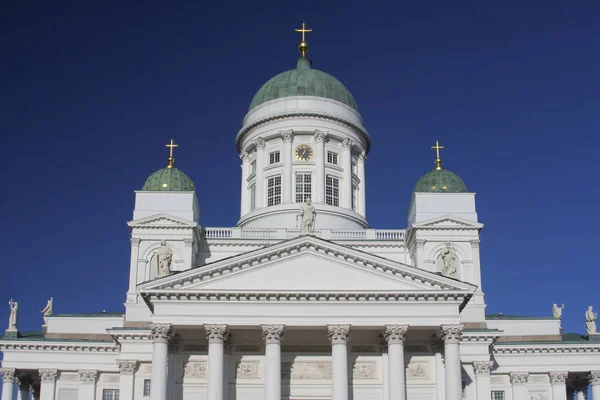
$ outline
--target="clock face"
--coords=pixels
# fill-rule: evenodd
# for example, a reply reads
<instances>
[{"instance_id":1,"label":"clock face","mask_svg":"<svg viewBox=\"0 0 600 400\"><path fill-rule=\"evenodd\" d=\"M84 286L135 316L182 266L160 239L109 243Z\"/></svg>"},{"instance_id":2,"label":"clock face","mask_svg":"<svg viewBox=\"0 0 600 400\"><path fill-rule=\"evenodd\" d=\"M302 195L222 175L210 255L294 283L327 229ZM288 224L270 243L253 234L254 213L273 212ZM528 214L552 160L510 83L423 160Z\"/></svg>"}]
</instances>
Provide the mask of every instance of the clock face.
<instances>
[{"instance_id":1,"label":"clock face","mask_svg":"<svg viewBox=\"0 0 600 400\"><path fill-rule=\"evenodd\" d=\"M300 145L295 148L294 154L297 160L303 161L307 161L311 159L313 157L314 153L313 149L310 146L306 145Z\"/></svg>"}]
</instances>

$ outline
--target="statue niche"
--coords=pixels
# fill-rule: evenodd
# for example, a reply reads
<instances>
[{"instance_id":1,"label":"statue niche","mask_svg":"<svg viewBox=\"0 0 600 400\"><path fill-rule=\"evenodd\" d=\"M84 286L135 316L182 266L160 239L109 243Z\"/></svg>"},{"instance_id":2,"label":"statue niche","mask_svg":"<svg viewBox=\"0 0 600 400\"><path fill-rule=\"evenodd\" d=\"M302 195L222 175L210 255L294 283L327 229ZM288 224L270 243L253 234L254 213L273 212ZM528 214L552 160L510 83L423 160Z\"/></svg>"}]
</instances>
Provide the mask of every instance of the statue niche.
<instances>
[{"instance_id":1,"label":"statue niche","mask_svg":"<svg viewBox=\"0 0 600 400\"><path fill-rule=\"evenodd\" d=\"M458 268L459 266L459 259L458 254L452 243L446 242L442 248L438 252L436 263L437 267L436 271L440 271L443 276L454 278L459 278Z\"/></svg>"},{"instance_id":2,"label":"statue niche","mask_svg":"<svg viewBox=\"0 0 600 400\"><path fill-rule=\"evenodd\" d=\"M149 253L148 265L149 267L149 279L153 279L170 275L173 271L174 259L174 254L172 248L167 244L165 240L161 240L160 245L155 249Z\"/></svg>"}]
</instances>

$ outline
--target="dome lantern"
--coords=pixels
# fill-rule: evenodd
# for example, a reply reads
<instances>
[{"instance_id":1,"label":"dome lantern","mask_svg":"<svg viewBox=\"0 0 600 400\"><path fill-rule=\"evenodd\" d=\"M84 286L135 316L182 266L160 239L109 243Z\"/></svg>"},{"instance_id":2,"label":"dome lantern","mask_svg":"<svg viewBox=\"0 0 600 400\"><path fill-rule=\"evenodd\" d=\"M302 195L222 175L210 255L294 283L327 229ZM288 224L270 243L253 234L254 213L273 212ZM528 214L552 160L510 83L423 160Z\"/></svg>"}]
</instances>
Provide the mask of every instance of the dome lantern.
<instances>
[{"instance_id":1,"label":"dome lantern","mask_svg":"<svg viewBox=\"0 0 600 400\"><path fill-rule=\"evenodd\" d=\"M448 170L442 168L441 163L440 150L445 148L444 146L440 146L439 141L436 141L436 145L430 148L436 150L435 168L433 170L421 177L415 186L413 192L429 192L452 193L464 193L468 192L467 188L463 180L456 174Z\"/></svg>"},{"instance_id":2,"label":"dome lantern","mask_svg":"<svg viewBox=\"0 0 600 400\"><path fill-rule=\"evenodd\" d=\"M142 191L195 191L195 187L192 181L185 173L174 166L173 148L179 148L179 145L175 144L172 138L169 144L164 145L169 149L169 153L168 164L163 168L155 172L149 176L142 187Z\"/></svg>"}]
</instances>

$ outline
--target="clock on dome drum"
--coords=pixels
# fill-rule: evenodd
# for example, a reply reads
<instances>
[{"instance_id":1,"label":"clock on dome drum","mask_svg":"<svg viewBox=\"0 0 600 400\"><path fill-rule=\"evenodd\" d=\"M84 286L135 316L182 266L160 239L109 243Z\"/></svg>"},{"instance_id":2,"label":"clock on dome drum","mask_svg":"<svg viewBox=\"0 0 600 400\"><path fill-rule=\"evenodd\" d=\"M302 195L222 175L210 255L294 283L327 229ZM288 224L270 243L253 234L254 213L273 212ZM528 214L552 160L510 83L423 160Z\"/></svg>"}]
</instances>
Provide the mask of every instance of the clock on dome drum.
<instances>
[{"instance_id":1,"label":"clock on dome drum","mask_svg":"<svg viewBox=\"0 0 600 400\"><path fill-rule=\"evenodd\" d=\"M302 161L307 161L309 160L313 157L314 153L313 149L310 146L306 145L300 145L295 148L294 154L297 160Z\"/></svg>"}]
</instances>

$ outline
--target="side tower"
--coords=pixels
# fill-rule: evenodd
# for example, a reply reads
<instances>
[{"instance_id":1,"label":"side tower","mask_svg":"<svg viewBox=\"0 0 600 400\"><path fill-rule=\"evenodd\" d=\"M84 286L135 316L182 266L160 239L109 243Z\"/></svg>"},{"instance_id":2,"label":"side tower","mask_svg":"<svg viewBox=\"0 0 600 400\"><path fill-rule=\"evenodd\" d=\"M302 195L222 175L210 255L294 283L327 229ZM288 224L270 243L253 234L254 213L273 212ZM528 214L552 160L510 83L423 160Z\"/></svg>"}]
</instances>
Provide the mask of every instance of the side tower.
<instances>
[{"instance_id":1,"label":"side tower","mask_svg":"<svg viewBox=\"0 0 600 400\"><path fill-rule=\"evenodd\" d=\"M485 322L485 307L484 296L481 286L481 276L479 250L480 230L484 227L478 220L475 204L475 193L469 192L463 180L457 175L441 166L440 150L444 148L436 140L436 145L432 147L436 152L435 168L420 179L413 190L408 216L407 246L415 267L423 269L477 285L478 289L473 298L463 312L463 322Z\"/></svg>"},{"instance_id":2,"label":"side tower","mask_svg":"<svg viewBox=\"0 0 600 400\"><path fill-rule=\"evenodd\" d=\"M199 220L200 212L194 184L186 174L174 166L173 148L179 147L171 141L167 146L170 150L167 166L150 175L140 191L135 191L135 206L132 221L128 222L131 232L130 278L126 302L128 321L146 320L149 312L137 295L136 288L140 283L171 274L173 272L191 269L195 264L202 238Z\"/></svg>"},{"instance_id":3,"label":"side tower","mask_svg":"<svg viewBox=\"0 0 600 400\"><path fill-rule=\"evenodd\" d=\"M304 34L311 31L303 25L298 31L302 33L302 40L299 46L302 56L297 60L296 68L277 75L264 84L254 97L236 139L236 146L242 162L241 205L239 226L249 228L285 228L292 229L298 227L297 215L302 203L311 200L317 211L316 229L358 229L369 228L366 218L365 173L364 165L371 143L355 100L349 90L333 76L312 68L312 62L305 56L308 49Z\"/></svg>"}]
</instances>

